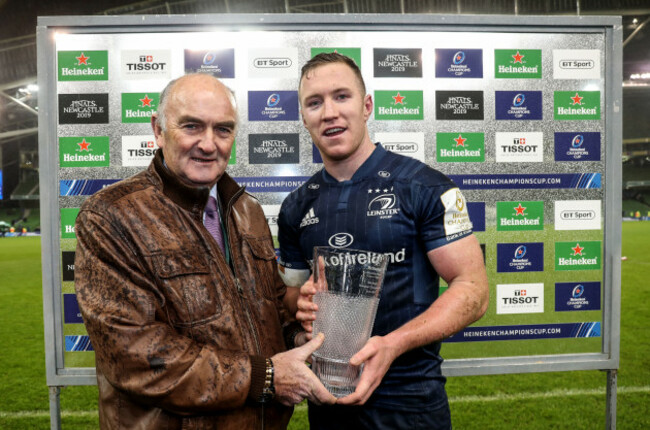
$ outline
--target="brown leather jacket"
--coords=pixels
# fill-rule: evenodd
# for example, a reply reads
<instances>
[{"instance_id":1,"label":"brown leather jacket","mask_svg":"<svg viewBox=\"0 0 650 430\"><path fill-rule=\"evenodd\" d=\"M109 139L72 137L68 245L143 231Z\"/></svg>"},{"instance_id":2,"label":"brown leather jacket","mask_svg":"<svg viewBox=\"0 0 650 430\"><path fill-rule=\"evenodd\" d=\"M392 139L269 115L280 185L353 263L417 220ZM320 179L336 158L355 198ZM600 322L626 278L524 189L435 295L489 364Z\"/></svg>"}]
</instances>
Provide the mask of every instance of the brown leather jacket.
<instances>
[{"instance_id":1,"label":"brown leather jacket","mask_svg":"<svg viewBox=\"0 0 650 430\"><path fill-rule=\"evenodd\" d=\"M217 184L231 252L230 267L213 238L203 226L202 215L210 190L187 187L163 165L161 151L156 156L147 170L97 193L83 204L76 222L77 248L75 266L75 287L80 308L95 352L99 393L100 424L102 429L285 429L293 410L274 401L264 406L254 400L261 394L265 370L264 359L286 349L282 331L289 318L281 303L285 288L278 275L271 235L260 205L225 173Z\"/></svg>"}]
</instances>

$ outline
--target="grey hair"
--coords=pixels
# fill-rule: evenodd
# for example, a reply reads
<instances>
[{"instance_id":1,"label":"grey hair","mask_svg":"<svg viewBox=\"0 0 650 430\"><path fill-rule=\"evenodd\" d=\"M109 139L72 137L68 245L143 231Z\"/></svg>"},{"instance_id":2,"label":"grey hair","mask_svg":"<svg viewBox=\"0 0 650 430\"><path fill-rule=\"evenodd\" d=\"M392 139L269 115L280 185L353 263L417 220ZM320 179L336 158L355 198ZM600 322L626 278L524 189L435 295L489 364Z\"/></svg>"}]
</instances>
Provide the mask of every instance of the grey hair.
<instances>
[{"instance_id":1,"label":"grey hair","mask_svg":"<svg viewBox=\"0 0 650 430\"><path fill-rule=\"evenodd\" d=\"M162 131L166 131L166 112L169 95L171 94L173 86L182 78L186 76L197 75L204 75L199 73L193 73L176 78L170 81L165 87L160 94L159 99L158 107L156 111L157 117L156 122L160 127ZM235 97L233 91L227 86L222 83L216 76L214 79L221 83L227 91L229 99L237 117L238 117L238 111Z\"/></svg>"}]
</instances>

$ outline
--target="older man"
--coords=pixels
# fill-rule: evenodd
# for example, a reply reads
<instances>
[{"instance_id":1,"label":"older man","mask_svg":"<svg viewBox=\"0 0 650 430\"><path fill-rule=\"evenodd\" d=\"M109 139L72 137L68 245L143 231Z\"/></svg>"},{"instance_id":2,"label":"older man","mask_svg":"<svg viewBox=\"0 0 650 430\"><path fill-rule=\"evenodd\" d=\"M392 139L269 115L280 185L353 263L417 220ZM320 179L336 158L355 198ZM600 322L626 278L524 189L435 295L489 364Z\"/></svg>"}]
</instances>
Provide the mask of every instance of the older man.
<instances>
[{"instance_id":1,"label":"older man","mask_svg":"<svg viewBox=\"0 0 650 430\"><path fill-rule=\"evenodd\" d=\"M150 120L159 149L148 169L92 196L83 205L76 222L77 244L75 280L78 302L95 352L100 401L100 425L105 429L214 429L285 428L291 415L291 405L307 398L316 403L331 403L335 401L303 362L323 342L320 336L299 348L284 352L287 346L293 346L296 330L281 302L286 290L278 276L271 236L261 206L225 173L237 127L237 114L232 93L217 79L206 75L187 75L169 83L161 94L159 110Z\"/></svg>"}]
</instances>

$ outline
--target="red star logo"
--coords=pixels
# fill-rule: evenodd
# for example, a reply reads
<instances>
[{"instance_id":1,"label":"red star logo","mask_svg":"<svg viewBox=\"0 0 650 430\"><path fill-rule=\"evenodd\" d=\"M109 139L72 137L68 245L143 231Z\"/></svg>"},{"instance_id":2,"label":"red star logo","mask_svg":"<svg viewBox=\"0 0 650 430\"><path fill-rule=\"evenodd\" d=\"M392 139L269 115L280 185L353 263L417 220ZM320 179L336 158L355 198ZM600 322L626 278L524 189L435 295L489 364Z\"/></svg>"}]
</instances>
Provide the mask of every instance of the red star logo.
<instances>
[{"instance_id":1,"label":"red star logo","mask_svg":"<svg viewBox=\"0 0 650 430\"><path fill-rule=\"evenodd\" d=\"M78 60L78 64L76 65L88 65L87 60L88 62L89 57L85 56L83 52L82 52L79 57L74 57Z\"/></svg>"},{"instance_id":2,"label":"red star logo","mask_svg":"<svg viewBox=\"0 0 650 430\"><path fill-rule=\"evenodd\" d=\"M573 105L579 104L577 105L582 105L582 101L583 97L579 96L580 95L576 92L575 96L571 97L571 98L573 101Z\"/></svg>"},{"instance_id":3,"label":"red star logo","mask_svg":"<svg viewBox=\"0 0 650 430\"><path fill-rule=\"evenodd\" d=\"M518 50L516 54L512 56L514 60L514 63L519 63L523 64L522 60L525 56L520 54Z\"/></svg>"},{"instance_id":4,"label":"red star logo","mask_svg":"<svg viewBox=\"0 0 650 430\"><path fill-rule=\"evenodd\" d=\"M89 146L91 143L85 141L85 138L83 138L82 142L76 143L78 144L80 148L79 151L86 151L90 152Z\"/></svg>"},{"instance_id":5,"label":"red star logo","mask_svg":"<svg viewBox=\"0 0 650 430\"><path fill-rule=\"evenodd\" d=\"M466 138L462 138L462 134L461 136L460 133L458 137L453 139L456 143L456 146L465 146L464 144L467 139Z\"/></svg>"},{"instance_id":6,"label":"red star logo","mask_svg":"<svg viewBox=\"0 0 650 430\"><path fill-rule=\"evenodd\" d=\"M403 101L405 98L405 96L401 96L399 92L398 92L396 96L392 96L395 102L395 104L404 104Z\"/></svg>"},{"instance_id":7,"label":"red star logo","mask_svg":"<svg viewBox=\"0 0 650 430\"><path fill-rule=\"evenodd\" d=\"M574 256L579 255L583 256L582 252L584 249L584 247L581 247L578 242L574 248L570 248L574 251Z\"/></svg>"},{"instance_id":8,"label":"red star logo","mask_svg":"<svg viewBox=\"0 0 650 430\"><path fill-rule=\"evenodd\" d=\"M142 102L142 106L140 107L152 107L151 102L154 100L150 98L149 99L148 95L144 95L146 96L142 99L138 99Z\"/></svg>"},{"instance_id":9,"label":"red star logo","mask_svg":"<svg viewBox=\"0 0 650 430\"><path fill-rule=\"evenodd\" d=\"M515 216L521 215L522 216L526 215L524 213L524 212L526 208L527 207L523 207L520 202L518 206L514 208L516 212Z\"/></svg>"}]
</instances>

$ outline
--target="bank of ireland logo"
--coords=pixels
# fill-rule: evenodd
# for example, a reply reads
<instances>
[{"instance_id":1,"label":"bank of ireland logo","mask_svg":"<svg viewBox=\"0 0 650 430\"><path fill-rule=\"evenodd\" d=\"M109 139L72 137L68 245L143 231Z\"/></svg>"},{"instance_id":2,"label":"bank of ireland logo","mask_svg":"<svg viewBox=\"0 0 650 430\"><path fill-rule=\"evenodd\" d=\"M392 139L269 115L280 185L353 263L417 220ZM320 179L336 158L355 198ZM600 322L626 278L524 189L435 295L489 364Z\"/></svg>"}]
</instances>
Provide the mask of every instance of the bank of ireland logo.
<instances>
[{"instance_id":1,"label":"bank of ireland logo","mask_svg":"<svg viewBox=\"0 0 650 430\"><path fill-rule=\"evenodd\" d=\"M108 80L108 51L96 51L87 50L83 51L57 51L58 67L58 81L103 81Z\"/></svg>"},{"instance_id":2,"label":"bank of ireland logo","mask_svg":"<svg viewBox=\"0 0 650 430\"><path fill-rule=\"evenodd\" d=\"M601 270L601 241L578 241L576 242L557 242L555 245L555 270Z\"/></svg>"},{"instance_id":3,"label":"bank of ireland logo","mask_svg":"<svg viewBox=\"0 0 650 430\"><path fill-rule=\"evenodd\" d=\"M541 50L527 50L519 49L511 50L495 49L495 78L517 78L540 79L542 76L542 55Z\"/></svg>"},{"instance_id":4,"label":"bank of ireland logo","mask_svg":"<svg viewBox=\"0 0 650 430\"><path fill-rule=\"evenodd\" d=\"M328 243L331 246L335 248L346 248L350 246L354 241L354 239L352 235L348 233L336 233L329 238Z\"/></svg>"},{"instance_id":5,"label":"bank of ireland logo","mask_svg":"<svg viewBox=\"0 0 650 430\"><path fill-rule=\"evenodd\" d=\"M149 123L151 116L155 113L158 106L159 98L159 93L148 92L150 93L122 93L122 123Z\"/></svg>"},{"instance_id":6,"label":"bank of ireland logo","mask_svg":"<svg viewBox=\"0 0 650 430\"><path fill-rule=\"evenodd\" d=\"M596 120L600 119L600 91L554 91L554 120Z\"/></svg>"},{"instance_id":7,"label":"bank of ireland logo","mask_svg":"<svg viewBox=\"0 0 650 430\"><path fill-rule=\"evenodd\" d=\"M522 201L516 202L508 201L506 202L497 202L497 231L515 231L544 230L544 225L543 219L544 217L544 201Z\"/></svg>"},{"instance_id":8,"label":"bank of ireland logo","mask_svg":"<svg viewBox=\"0 0 650 430\"><path fill-rule=\"evenodd\" d=\"M60 167L106 167L110 165L109 146L109 136L83 136L81 137L63 137L59 138Z\"/></svg>"},{"instance_id":9,"label":"bank of ireland logo","mask_svg":"<svg viewBox=\"0 0 650 430\"><path fill-rule=\"evenodd\" d=\"M374 188L368 189L368 195L370 200L367 207L367 217L378 217L381 219L390 219L394 215L396 215L401 211L397 204L397 197L392 193L393 187L389 188L381 187Z\"/></svg>"},{"instance_id":10,"label":"bank of ireland logo","mask_svg":"<svg viewBox=\"0 0 650 430\"><path fill-rule=\"evenodd\" d=\"M423 120L423 91L411 91L395 90L393 91L375 91L375 120Z\"/></svg>"},{"instance_id":11,"label":"bank of ireland logo","mask_svg":"<svg viewBox=\"0 0 650 430\"><path fill-rule=\"evenodd\" d=\"M484 133L468 133L461 132L457 133L436 133L437 161L442 162L483 162L485 158Z\"/></svg>"}]
</instances>

